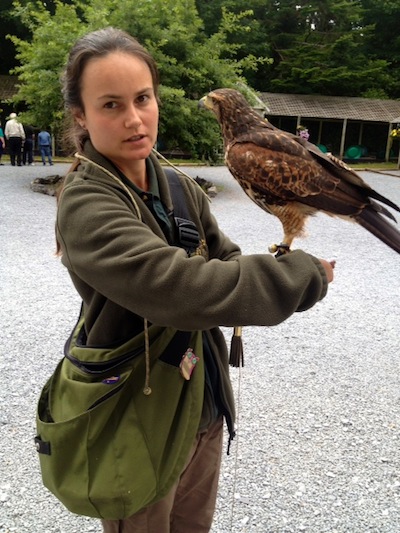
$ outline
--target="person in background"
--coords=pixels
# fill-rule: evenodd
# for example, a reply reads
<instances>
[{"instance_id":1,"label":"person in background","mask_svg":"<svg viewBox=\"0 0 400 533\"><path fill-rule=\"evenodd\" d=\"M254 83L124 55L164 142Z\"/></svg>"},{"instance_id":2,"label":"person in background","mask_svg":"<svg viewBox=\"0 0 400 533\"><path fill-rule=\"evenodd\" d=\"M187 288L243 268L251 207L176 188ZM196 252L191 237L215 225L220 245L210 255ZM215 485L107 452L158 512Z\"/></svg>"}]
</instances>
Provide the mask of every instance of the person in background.
<instances>
[{"instance_id":1,"label":"person in background","mask_svg":"<svg viewBox=\"0 0 400 533\"><path fill-rule=\"evenodd\" d=\"M104 533L204 533L210 530L214 513L220 467L224 418L233 439L234 415L233 395L228 368L228 355L225 340L219 326L251 325L270 326L280 323L297 311L305 311L324 298L333 276L333 263L318 259L300 250L296 250L277 259L269 254L241 255L240 249L219 228L203 192L195 182L184 176L180 177L184 200L200 235L199 248L191 256L176 243L177 236L169 180L152 149L157 141L159 112L158 71L153 57L130 35L113 27L87 34L77 41L70 53L63 79L63 92L66 108L74 120L68 134L78 151L74 167L67 175L59 196L56 231L59 253L83 302L83 314L85 321L85 344L92 346L112 346L143 331L148 321L162 328L173 327L180 331L202 332L201 362L194 372L200 373L204 387L195 399L196 425L190 433L191 452L185 455L186 467L177 473L174 486L169 492L128 518L102 521ZM166 381L171 377L171 367L164 363L162 372ZM185 402L176 392L176 397L165 398L165 402ZM154 435L157 435L157 416L154 417ZM127 456L137 453L133 444Z\"/></svg>"},{"instance_id":2,"label":"person in background","mask_svg":"<svg viewBox=\"0 0 400 533\"><path fill-rule=\"evenodd\" d=\"M1 161L2 157L5 147L5 142L4 133L2 128L0 124L0 165L4 165L3 164Z\"/></svg>"},{"instance_id":3,"label":"person in background","mask_svg":"<svg viewBox=\"0 0 400 533\"><path fill-rule=\"evenodd\" d=\"M9 148L9 152L11 164L13 167L17 163L18 167L22 165L21 159L22 155L22 146L25 139L25 133L22 124L18 122L16 113L10 113L9 119L6 123L5 130L5 136L8 142Z\"/></svg>"},{"instance_id":4,"label":"person in background","mask_svg":"<svg viewBox=\"0 0 400 533\"><path fill-rule=\"evenodd\" d=\"M302 138L303 138L308 141L310 136L308 129L305 126L299 125L296 130L296 135Z\"/></svg>"},{"instance_id":5,"label":"person in background","mask_svg":"<svg viewBox=\"0 0 400 533\"><path fill-rule=\"evenodd\" d=\"M33 154L34 142L35 136L33 127L30 125L23 125L25 133L25 141L23 146L23 150L22 159L23 165L29 164L30 165L34 165L33 158Z\"/></svg>"},{"instance_id":6,"label":"person in background","mask_svg":"<svg viewBox=\"0 0 400 533\"><path fill-rule=\"evenodd\" d=\"M53 166L52 157L52 141L50 133L44 128L38 133L38 145L40 152L42 160L43 165L46 165L46 156L49 164Z\"/></svg>"}]
</instances>

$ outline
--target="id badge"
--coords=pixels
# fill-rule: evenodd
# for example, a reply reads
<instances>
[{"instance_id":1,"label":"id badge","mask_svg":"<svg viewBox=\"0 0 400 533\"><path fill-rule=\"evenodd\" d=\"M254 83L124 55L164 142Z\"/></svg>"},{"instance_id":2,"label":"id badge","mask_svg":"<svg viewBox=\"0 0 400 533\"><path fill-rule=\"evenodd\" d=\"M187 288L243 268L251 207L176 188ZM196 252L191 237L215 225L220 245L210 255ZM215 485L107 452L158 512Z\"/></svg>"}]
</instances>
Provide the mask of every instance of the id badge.
<instances>
[{"instance_id":1,"label":"id badge","mask_svg":"<svg viewBox=\"0 0 400 533\"><path fill-rule=\"evenodd\" d=\"M181 374L186 380L190 380L193 371L194 371L195 367L199 360L199 357L196 356L192 348L188 348L182 357L180 364L180 370Z\"/></svg>"}]
</instances>

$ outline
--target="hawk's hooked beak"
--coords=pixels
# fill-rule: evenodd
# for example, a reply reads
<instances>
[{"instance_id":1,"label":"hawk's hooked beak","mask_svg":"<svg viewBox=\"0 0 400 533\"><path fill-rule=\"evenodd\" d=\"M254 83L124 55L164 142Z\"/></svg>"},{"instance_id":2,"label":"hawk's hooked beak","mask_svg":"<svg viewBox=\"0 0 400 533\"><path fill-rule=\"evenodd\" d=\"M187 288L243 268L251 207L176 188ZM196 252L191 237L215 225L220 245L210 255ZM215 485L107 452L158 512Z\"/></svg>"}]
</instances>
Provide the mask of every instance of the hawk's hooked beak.
<instances>
[{"instance_id":1,"label":"hawk's hooked beak","mask_svg":"<svg viewBox=\"0 0 400 533\"><path fill-rule=\"evenodd\" d=\"M198 108L201 109L208 109L212 110L213 109L212 100L208 95L206 95L199 100L198 104Z\"/></svg>"}]
</instances>

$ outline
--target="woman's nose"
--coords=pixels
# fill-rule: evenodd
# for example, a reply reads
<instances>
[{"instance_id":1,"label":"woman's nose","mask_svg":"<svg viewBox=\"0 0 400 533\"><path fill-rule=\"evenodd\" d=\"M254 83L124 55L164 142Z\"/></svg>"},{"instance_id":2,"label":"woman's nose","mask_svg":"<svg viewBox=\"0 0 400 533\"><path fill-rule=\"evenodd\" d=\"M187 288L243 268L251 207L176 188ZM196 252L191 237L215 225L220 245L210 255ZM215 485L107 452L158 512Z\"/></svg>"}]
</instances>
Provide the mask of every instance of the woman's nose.
<instances>
[{"instance_id":1,"label":"woman's nose","mask_svg":"<svg viewBox=\"0 0 400 533\"><path fill-rule=\"evenodd\" d=\"M140 115L135 105L133 104L128 107L128 108L126 112L125 121L125 127L130 128L136 128L140 126L142 122Z\"/></svg>"}]
</instances>

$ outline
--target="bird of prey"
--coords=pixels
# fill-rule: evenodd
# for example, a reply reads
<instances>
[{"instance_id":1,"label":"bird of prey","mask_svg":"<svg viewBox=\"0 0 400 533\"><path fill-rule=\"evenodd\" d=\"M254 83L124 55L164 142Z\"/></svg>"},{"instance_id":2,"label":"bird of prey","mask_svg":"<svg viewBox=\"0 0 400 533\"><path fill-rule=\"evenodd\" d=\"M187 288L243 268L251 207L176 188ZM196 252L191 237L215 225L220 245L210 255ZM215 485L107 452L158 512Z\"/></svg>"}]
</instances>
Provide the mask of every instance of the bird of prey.
<instances>
[{"instance_id":1,"label":"bird of prey","mask_svg":"<svg viewBox=\"0 0 400 533\"><path fill-rule=\"evenodd\" d=\"M213 111L220 125L224 142L225 160L227 167L247 195L264 210L278 217L282 224L284 235L281 243L270 247L270 251L279 255L289 251L294 239L303 235L307 218L320 212L356 222L400 254L400 233L387 218L397 222L393 215L382 203L400 212L400 208L393 202L380 194L372 188L354 171L344 163L330 154L325 154L316 146L303 138L276 128L254 111L240 92L234 89L222 88L211 92L200 100L199 106Z\"/></svg>"}]
</instances>

